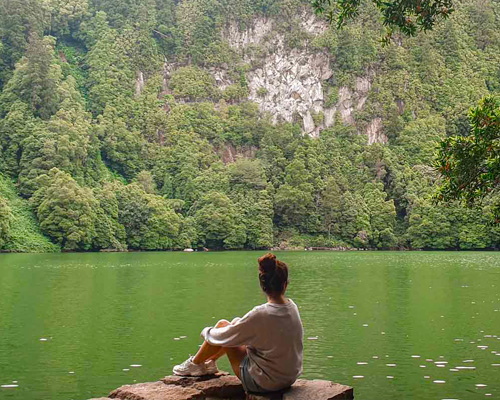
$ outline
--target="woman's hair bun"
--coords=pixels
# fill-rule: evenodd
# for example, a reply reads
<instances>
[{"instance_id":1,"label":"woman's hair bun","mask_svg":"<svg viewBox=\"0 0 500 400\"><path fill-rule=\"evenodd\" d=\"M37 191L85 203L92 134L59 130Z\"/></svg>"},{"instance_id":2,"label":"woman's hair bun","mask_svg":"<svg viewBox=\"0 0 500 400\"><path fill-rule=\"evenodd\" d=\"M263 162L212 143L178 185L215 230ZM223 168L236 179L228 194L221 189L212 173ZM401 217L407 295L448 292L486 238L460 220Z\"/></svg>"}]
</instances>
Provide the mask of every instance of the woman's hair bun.
<instances>
[{"instance_id":1,"label":"woman's hair bun","mask_svg":"<svg viewBox=\"0 0 500 400\"><path fill-rule=\"evenodd\" d=\"M283 293L288 282L288 267L284 262L277 260L275 254L269 253L258 258L259 268L259 279L261 287L267 294L273 295Z\"/></svg>"},{"instance_id":2,"label":"woman's hair bun","mask_svg":"<svg viewBox=\"0 0 500 400\"><path fill-rule=\"evenodd\" d=\"M276 268L276 257L273 253L268 253L263 256L262 256L258 259L260 272L266 274L271 274L275 272Z\"/></svg>"}]
</instances>

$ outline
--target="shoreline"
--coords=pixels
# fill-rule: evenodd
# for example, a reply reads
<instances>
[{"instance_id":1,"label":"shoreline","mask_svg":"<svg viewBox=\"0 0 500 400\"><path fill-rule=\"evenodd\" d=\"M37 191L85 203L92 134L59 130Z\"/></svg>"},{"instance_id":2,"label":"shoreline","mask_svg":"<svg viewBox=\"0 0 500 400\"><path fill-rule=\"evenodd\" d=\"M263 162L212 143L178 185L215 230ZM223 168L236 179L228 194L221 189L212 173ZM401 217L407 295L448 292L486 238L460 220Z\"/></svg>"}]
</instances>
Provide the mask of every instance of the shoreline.
<instances>
[{"instance_id":1,"label":"shoreline","mask_svg":"<svg viewBox=\"0 0 500 400\"><path fill-rule=\"evenodd\" d=\"M0 250L0 254L56 254L67 253L69 254L76 253L80 254L85 253L149 253L161 252L184 253L207 253L236 252L247 251L280 252L368 252L399 252L403 253L408 252L461 252L465 253L476 252L498 252L500 249L489 248L487 249L426 249L397 249L399 248L386 249L340 248L336 247L332 248L324 247L306 247L302 248L296 247L284 247L286 248L272 247L274 248L254 249L213 249L186 251L186 249L171 249L149 250L139 250L135 249L119 250L108 249L102 250L90 250L86 251L64 250L53 252L32 252L9 250Z\"/></svg>"}]
</instances>

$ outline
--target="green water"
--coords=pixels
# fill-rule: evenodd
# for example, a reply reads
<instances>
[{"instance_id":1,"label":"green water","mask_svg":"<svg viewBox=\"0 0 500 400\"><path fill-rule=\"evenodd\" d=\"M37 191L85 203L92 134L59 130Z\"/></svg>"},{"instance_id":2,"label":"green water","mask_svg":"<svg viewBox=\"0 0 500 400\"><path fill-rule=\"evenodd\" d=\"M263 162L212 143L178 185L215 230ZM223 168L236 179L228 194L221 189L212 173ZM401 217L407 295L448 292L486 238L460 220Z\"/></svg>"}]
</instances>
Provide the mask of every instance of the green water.
<instances>
[{"instance_id":1,"label":"green water","mask_svg":"<svg viewBox=\"0 0 500 400\"><path fill-rule=\"evenodd\" d=\"M172 367L198 348L200 330L219 319L240 316L264 299L260 293L256 273L257 252L225 252L219 253L27 254L0 254L0 385L17 384L15 388L0 388L0 399L33 400L82 400L103 395L122 384L155 380L170 373ZM350 252L286 252L277 255L292 267L289 295L299 305L305 329L304 377L328 379L355 386L356 399L451 399L500 398L500 253ZM228 370L229 364L224 360L219 366ZM451 371L456 366L476 367ZM448 363L438 368L435 361Z\"/></svg>"}]
</instances>

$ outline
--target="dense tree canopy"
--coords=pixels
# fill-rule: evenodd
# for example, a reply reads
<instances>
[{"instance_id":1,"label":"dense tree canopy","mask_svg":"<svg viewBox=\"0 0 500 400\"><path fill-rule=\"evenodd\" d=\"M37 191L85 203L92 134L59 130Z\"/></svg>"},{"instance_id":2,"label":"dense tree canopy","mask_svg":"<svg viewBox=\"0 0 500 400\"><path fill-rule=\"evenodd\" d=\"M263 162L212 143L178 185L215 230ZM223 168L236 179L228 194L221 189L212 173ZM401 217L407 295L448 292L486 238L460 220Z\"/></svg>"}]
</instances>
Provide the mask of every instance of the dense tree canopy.
<instances>
[{"instance_id":1,"label":"dense tree canopy","mask_svg":"<svg viewBox=\"0 0 500 400\"><path fill-rule=\"evenodd\" d=\"M500 230L489 225L498 208L498 153L500 73L500 11L496 2L490 0L428 1L377 2L339 1L315 1L316 7L341 24L312 35L303 17L312 12L308 0L251 1L245 0L126 1L122 0L0 0L0 249L11 251L181 249L186 247L224 249L335 247L374 249L472 249L499 248ZM333 124L313 138L303 134L299 123L276 120L249 99L251 73L263 68L273 50L263 44L252 44L244 52L228 40L228 29L245 30L256 16L274 21L271 32L287 52L314 51L327 55L334 75L323 81L323 96L328 107L334 107L348 90L361 106L351 107L350 124L345 124L337 111ZM364 133L373 122L378 120L384 140L369 141ZM379 41L386 27L395 32L384 47ZM263 87L255 93L257 102L273 96ZM459 199L470 201L481 198L477 208L467 209ZM439 186L444 203L436 204L432 198ZM438 172L434 155L441 141ZM317 122L327 117L319 112L311 117ZM356 87L368 81L366 92L361 93ZM412 37L420 29L428 32Z\"/></svg>"},{"instance_id":2,"label":"dense tree canopy","mask_svg":"<svg viewBox=\"0 0 500 400\"><path fill-rule=\"evenodd\" d=\"M472 204L477 200L494 195L500 184L500 97L491 96L483 99L480 105L470 110L470 120L471 128L470 132L463 135L450 136L442 142L437 163L440 172L444 179L437 195L438 200L447 200L464 199L468 204ZM496 203L494 212L498 223L500 216L500 204Z\"/></svg>"},{"instance_id":3,"label":"dense tree canopy","mask_svg":"<svg viewBox=\"0 0 500 400\"><path fill-rule=\"evenodd\" d=\"M9 233L12 216L11 210L6 200L0 195L0 248L1 250L9 238Z\"/></svg>"}]
</instances>

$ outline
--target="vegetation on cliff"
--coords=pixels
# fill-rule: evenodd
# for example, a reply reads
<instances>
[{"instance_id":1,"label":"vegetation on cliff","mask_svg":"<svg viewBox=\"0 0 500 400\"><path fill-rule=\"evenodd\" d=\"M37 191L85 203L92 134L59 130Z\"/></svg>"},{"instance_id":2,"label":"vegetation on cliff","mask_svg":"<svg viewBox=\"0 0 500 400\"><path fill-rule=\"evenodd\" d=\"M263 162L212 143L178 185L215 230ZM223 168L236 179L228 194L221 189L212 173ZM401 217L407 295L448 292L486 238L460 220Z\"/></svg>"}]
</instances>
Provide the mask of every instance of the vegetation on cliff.
<instances>
[{"instance_id":1,"label":"vegetation on cliff","mask_svg":"<svg viewBox=\"0 0 500 400\"><path fill-rule=\"evenodd\" d=\"M410 39L394 34L388 47L379 43L383 27L373 3L362 4L359 16L338 32L333 26L312 40L314 49L329 53L333 75L324 94L335 104L341 86L353 87L357 77L371 75L372 85L363 107L353 111L353 125L345 125L339 119L315 139L301 133L299 124L277 122L248 100L247 70L256 66L263 49L255 46L250 63L231 47L222 33L229 22L236 22L242 30L253 17L263 16L277 20L275 34L283 35L287 47L300 49L310 38L299 22L309 4L298 0L263 1L237 0L145 0L133 3L114 0L17 1L0 0L0 170L2 186L0 193L0 249L27 251L123 249L176 249L202 246L231 249L269 247L280 244L291 246L353 246L363 248L483 249L500 246L500 231L489 226L498 196L490 192L481 207L468 209L456 202L434 205L432 195L440 178L433 166L437 143L449 136L464 136L469 130L468 110L484 96L500 92L500 9L496 1L460 0L451 16L432 31ZM388 142L368 145L364 130L376 118ZM234 83L224 88L218 85L211 70L224 67ZM165 58L179 67L165 73ZM32 240L19 241L23 229Z\"/></svg>"}]
</instances>

